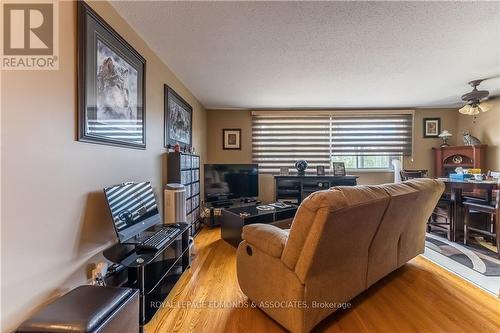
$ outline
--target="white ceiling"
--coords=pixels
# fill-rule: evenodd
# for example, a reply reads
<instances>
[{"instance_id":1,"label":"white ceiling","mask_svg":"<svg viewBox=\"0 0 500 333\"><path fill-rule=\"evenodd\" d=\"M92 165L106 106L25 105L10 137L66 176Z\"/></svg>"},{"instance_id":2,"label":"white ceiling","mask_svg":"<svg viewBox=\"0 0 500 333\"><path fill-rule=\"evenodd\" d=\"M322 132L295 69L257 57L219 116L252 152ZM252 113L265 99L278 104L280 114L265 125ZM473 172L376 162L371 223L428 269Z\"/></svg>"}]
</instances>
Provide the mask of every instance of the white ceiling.
<instances>
[{"instance_id":1,"label":"white ceiling","mask_svg":"<svg viewBox=\"0 0 500 333\"><path fill-rule=\"evenodd\" d=\"M471 90L466 81L500 74L500 2L446 2L442 3L406 2L169 2L117 1L112 4L206 108L301 108L441 107L457 105L462 94ZM500 95L500 78L482 83L481 87Z\"/></svg>"}]
</instances>

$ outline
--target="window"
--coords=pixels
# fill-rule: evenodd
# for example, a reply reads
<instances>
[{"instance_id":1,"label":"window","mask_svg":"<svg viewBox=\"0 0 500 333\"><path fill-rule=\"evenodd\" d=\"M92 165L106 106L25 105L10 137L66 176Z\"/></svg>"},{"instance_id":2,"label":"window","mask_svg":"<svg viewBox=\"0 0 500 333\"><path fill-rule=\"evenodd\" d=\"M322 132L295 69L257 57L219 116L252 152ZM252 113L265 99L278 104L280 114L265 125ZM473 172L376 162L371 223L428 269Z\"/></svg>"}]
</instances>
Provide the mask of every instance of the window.
<instances>
[{"instance_id":1,"label":"window","mask_svg":"<svg viewBox=\"0 0 500 333\"><path fill-rule=\"evenodd\" d=\"M309 163L308 173L316 173L316 166L323 165L328 170L334 161L344 162L347 169L392 169L392 160L411 155L412 151L412 126L413 118L412 114L392 115L371 115L349 116L330 114L331 115L297 116L265 115L254 115L252 134L254 163L258 163L262 173L279 173L281 167L288 167L293 173L295 161L303 159Z\"/></svg>"},{"instance_id":2,"label":"window","mask_svg":"<svg viewBox=\"0 0 500 333\"><path fill-rule=\"evenodd\" d=\"M332 156L332 162L344 162L346 169L362 169L375 170L380 169L384 170L388 169L392 169L392 161L396 159L397 160L401 160L401 156L339 156Z\"/></svg>"}]
</instances>

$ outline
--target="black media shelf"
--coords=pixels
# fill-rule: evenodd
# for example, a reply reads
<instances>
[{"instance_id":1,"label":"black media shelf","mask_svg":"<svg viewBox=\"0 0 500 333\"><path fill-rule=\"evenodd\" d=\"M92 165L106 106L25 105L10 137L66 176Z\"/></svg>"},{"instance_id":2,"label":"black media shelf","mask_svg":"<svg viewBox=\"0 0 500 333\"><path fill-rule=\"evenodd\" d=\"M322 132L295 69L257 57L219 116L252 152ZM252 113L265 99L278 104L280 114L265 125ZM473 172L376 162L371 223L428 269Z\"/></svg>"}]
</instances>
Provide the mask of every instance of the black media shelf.
<instances>
[{"instance_id":1,"label":"black media shelf","mask_svg":"<svg viewBox=\"0 0 500 333\"><path fill-rule=\"evenodd\" d=\"M299 205L307 196L317 191L329 189L330 187L337 186L353 186L357 184L357 176L294 176L290 175L288 176L275 176L275 200Z\"/></svg>"},{"instance_id":2,"label":"black media shelf","mask_svg":"<svg viewBox=\"0 0 500 333\"><path fill-rule=\"evenodd\" d=\"M190 262L189 253L189 242L190 226L185 223L180 223L173 226L179 229L178 234L170 241L157 251L145 251L137 249L134 244L118 243L103 251L104 257L111 262L124 268L125 282L117 284L111 283L109 285L122 286L139 289L139 315L140 332L143 332L143 327L153 316L159 308L160 303L164 301L182 274L188 267ZM156 225L145 231L145 233L152 234L165 226L160 225Z\"/></svg>"},{"instance_id":3,"label":"black media shelf","mask_svg":"<svg viewBox=\"0 0 500 333\"><path fill-rule=\"evenodd\" d=\"M167 159L167 183L179 183L184 185L186 189L186 215L187 221L191 226L191 235L194 236L201 228L202 224L200 218L201 211L200 206L200 156L195 154L180 152L169 152Z\"/></svg>"}]
</instances>

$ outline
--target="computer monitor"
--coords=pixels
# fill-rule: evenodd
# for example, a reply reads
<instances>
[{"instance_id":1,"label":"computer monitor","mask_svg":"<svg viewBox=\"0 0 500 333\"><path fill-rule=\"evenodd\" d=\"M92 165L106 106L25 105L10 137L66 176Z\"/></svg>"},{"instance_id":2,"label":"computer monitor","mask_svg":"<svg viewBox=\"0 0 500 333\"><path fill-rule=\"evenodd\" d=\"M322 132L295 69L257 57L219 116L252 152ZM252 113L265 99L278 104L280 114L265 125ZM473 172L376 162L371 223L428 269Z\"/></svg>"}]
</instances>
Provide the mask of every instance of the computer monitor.
<instances>
[{"instance_id":1,"label":"computer monitor","mask_svg":"<svg viewBox=\"0 0 500 333\"><path fill-rule=\"evenodd\" d=\"M222 201L243 199L250 198L254 198L258 196L258 164L205 164L204 169L204 176L205 202L210 205Z\"/></svg>"},{"instance_id":2,"label":"computer monitor","mask_svg":"<svg viewBox=\"0 0 500 333\"><path fill-rule=\"evenodd\" d=\"M161 221L154 193L150 182L142 182L140 183L126 183L119 185L111 186L104 189L105 196L110 210L116 232L120 242L125 242L152 226L161 222Z\"/></svg>"}]
</instances>

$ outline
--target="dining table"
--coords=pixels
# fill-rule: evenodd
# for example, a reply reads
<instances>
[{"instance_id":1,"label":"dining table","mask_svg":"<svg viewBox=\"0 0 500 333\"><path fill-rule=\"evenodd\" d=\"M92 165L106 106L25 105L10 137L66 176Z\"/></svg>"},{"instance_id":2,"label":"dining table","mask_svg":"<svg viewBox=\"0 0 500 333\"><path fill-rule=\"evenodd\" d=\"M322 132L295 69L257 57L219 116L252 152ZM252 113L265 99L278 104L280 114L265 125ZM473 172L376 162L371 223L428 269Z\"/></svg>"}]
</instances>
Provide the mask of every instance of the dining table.
<instances>
[{"instance_id":1,"label":"dining table","mask_svg":"<svg viewBox=\"0 0 500 333\"><path fill-rule=\"evenodd\" d=\"M488 204L492 203L492 191L496 189L500 189L500 185L499 180L477 180L473 179L469 180L458 180L447 178L439 178L437 179L444 182L446 187L443 196L447 196L451 202L450 240L456 242L463 240L464 228L464 218L465 218L463 202L466 200L472 200Z\"/></svg>"}]
</instances>

